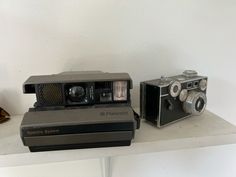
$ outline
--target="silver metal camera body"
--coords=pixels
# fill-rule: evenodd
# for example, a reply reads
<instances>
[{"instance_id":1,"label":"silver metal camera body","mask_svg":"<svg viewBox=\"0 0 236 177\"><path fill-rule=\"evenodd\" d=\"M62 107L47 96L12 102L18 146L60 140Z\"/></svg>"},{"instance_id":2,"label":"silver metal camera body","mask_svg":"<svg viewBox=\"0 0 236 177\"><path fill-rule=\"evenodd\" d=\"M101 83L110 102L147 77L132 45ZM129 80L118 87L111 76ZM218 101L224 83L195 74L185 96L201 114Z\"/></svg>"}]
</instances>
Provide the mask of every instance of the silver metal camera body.
<instances>
[{"instance_id":1,"label":"silver metal camera body","mask_svg":"<svg viewBox=\"0 0 236 177\"><path fill-rule=\"evenodd\" d=\"M208 78L205 76L199 76L196 71L190 70L186 70L180 75L169 77L163 77L163 76L159 79L141 82L140 87L140 112L142 117L156 125L157 127L161 127L181 119L188 117L192 115L199 115L204 112L207 102L206 92L207 88L207 84Z\"/></svg>"}]
</instances>

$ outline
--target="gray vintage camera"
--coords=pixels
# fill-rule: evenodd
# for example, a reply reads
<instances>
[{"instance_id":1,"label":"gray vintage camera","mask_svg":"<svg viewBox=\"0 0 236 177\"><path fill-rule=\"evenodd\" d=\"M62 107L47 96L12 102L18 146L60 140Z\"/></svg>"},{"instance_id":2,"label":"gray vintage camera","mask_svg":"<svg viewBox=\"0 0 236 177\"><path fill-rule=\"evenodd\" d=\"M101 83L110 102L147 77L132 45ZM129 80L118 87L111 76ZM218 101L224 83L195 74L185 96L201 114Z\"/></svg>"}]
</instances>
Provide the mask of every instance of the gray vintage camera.
<instances>
[{"instance_id":1,"label":"gray vintage camera","mask_svg":"<svg viewBox=\"0 0 236 177\"><path fill-rule=\"evenodd\" d=\"M140 97L141 117L145 118L146 120L151 122L159 127L161 127L181 119L188 117L192 115L199 115L204 112L207 102L206 92L207 88L207 82L208 78L204 76L199 76L196 71L188 70L183 72L183 74L171 77L162 77L159 79L142 82L140 85Z\"/></svg>"},{"instance_id":2,"label":"gray vintage camera","mask_svg":"<svg viewBox=\"0 0 236 177\"><path fill-rule=\"evenodd\" d=\"M115 73L93 72L66 72L53 75L33 76L29 77L23 85L23 92L29 94L36 94L37 101L34 105L24 116L20 127L21 137L24 145L29 147L30 151L60 150L67 149L97 147L120 146L130 145L131 141L134 137L135 129L139 127L140 122L139 117L133 110L131 106L130 93L130 89L132 89L132 81L128 73Z\"/></svg>"}]
</instances>

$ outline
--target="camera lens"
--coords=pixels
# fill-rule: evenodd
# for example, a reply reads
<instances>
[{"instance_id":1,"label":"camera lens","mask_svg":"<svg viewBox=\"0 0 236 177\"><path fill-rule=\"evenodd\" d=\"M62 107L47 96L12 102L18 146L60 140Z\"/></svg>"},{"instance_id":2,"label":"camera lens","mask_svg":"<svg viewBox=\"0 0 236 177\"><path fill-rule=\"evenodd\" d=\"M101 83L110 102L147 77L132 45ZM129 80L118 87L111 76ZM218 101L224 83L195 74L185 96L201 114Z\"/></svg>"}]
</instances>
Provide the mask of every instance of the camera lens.
<instances>
[{"instance_id":1,"label":"camera lens","mask_svg":"<svg viewBox=\"0 0 236 177\"><path fill-rule=\"evenodd\" d=\"M83 87L81 86L74 86L70 88L69 91L69 96L71 100L71 101L78 102L82 100L83 100L83 99L85 96L85 91Z\"/></svg>"},{"instance_id":2,"label":"camera lens","mask_svg":"<svg viewBox=\"0 0 236 177\"><path fill-rule=\"evenodd\" d=\"M202 92L192 91L188 94L187 98L183 104L183 108L185 112L193 115L200 115L205 110L207 102L207 100L206 95Z\"/></svg>"}]
</instances>

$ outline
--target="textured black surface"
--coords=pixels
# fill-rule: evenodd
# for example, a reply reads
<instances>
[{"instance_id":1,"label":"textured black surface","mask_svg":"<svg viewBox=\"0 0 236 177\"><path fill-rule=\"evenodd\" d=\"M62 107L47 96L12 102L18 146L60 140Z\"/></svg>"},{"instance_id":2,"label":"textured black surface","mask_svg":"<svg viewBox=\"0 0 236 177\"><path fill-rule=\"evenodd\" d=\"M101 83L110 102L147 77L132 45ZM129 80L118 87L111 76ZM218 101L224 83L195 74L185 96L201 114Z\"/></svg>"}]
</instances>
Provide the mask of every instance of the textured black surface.
<instances>
[{"instance_id":1,"label":"textured black surface","mask_svg":"<svg viewBox=\"0 0 236 177\"><path fill-rule=\"evenodd\" d=\"M50 106L63 105L64 100L63 95L62 85L60 84L40 84L36 86L37 104L37 106Z\"/></svg>"},{"instance_id":2,"label":"textured black surface","mask_svg":"<svg viewBox=\"0 0 236 177\"><path fill-rule=\"evenodd\" d=\"M170 96L165 96L167 97L162 97L161 104L162 109L161 111L160 120L160 124L161 126L165 125L169 123L185 117L189 115L191 114L189 114L184 112L183 107L182 109L183 104L184 103L180 102L178 98L174 98ZM169 110L168 107L169 105L168 101L170 101L173 107L172 110Z\"/></svg>"},{"instance_id":3,"label":"textured black surface","mask_svg":"<svg viewBox=\"0 0 236 177\"><path fill-rule=\"evenodd\" d=\"M144 104L145 106L146 114L145 118L149 121L154 122L152 123L156 124L157 118L159 115L159 102L160 88L155 86L150 85L146 85L146 103Z\"/></svg>"}]
</instances>

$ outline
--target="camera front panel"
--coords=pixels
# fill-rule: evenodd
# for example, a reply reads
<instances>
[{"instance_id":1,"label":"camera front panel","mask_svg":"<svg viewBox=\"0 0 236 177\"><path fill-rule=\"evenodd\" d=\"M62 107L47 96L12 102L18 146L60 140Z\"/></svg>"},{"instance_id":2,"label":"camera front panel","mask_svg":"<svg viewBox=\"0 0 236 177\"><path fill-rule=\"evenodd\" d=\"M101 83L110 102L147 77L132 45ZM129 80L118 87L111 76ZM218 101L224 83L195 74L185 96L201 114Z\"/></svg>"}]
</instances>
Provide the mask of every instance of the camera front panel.
<instances>
[{"instance_id":1,"label":"camera front panel","mask_svg":"<svg viewBox=\"0 0 236 177\"><path fill-rule=\"evenodd\" d=\"M189 113L184 112L183 108L183 104L178 98L174 98L170 96L163 96L165 97L161 97L161 106L160 116L158 122L158 126L160 127L175 121L179 119L181 119L190 115Z\"/></svg>"},{"instance_id":2,"label":"camera front panel","mask_svg":"<svg viewBox=\"0 0 236 177\"><path fill-rule=\"evenodd\" d=\"M203 80L207 82L207 78L197 78L195 79L183 81L180 82L181 84L180 88L179 93L177 96L173 97L170 93L170 91L171 85L166 86L161 88L161 94L162 92L161 99L161 103L160 107L161 107L159 119L157 124L160 127L170 123L187 117L191 115L198 114L199 114L204 111L206 104L206 88L203 90L200 89L200 84ZM193 101L190 106L189 104L189 100L192 99Z\"/></svg>"},{"instance_id":3,"label":"camera front panel","mask_svg":"<svg viewBox=\"0 0 236 177\"><path fill-rule=\"evenodd\" d=\"M83 83L79 83L69 84L65 85L66 101L67 106L76 105L87 105L98 104L119 103L125 103L129 102L130 98L128 83L127 81L107 81L105 82L101 82Z\"/></svg>"},{"instance_id":4,"label":"camera front panel","mask_svg":"<svg viewBox=\"0 0 236 177\"><path fill-rule=\"evenodd\" d=\"M125 103L130 104L130 82L126 80L121 80L119 81L113 81L91 82L86 82L64 83L40 84L36 85L36 96L37 98L36 107L56 107L67 106L65 107L76 106L90 105L99 104L118 104Z\"/></svg>"}]
</instances>

